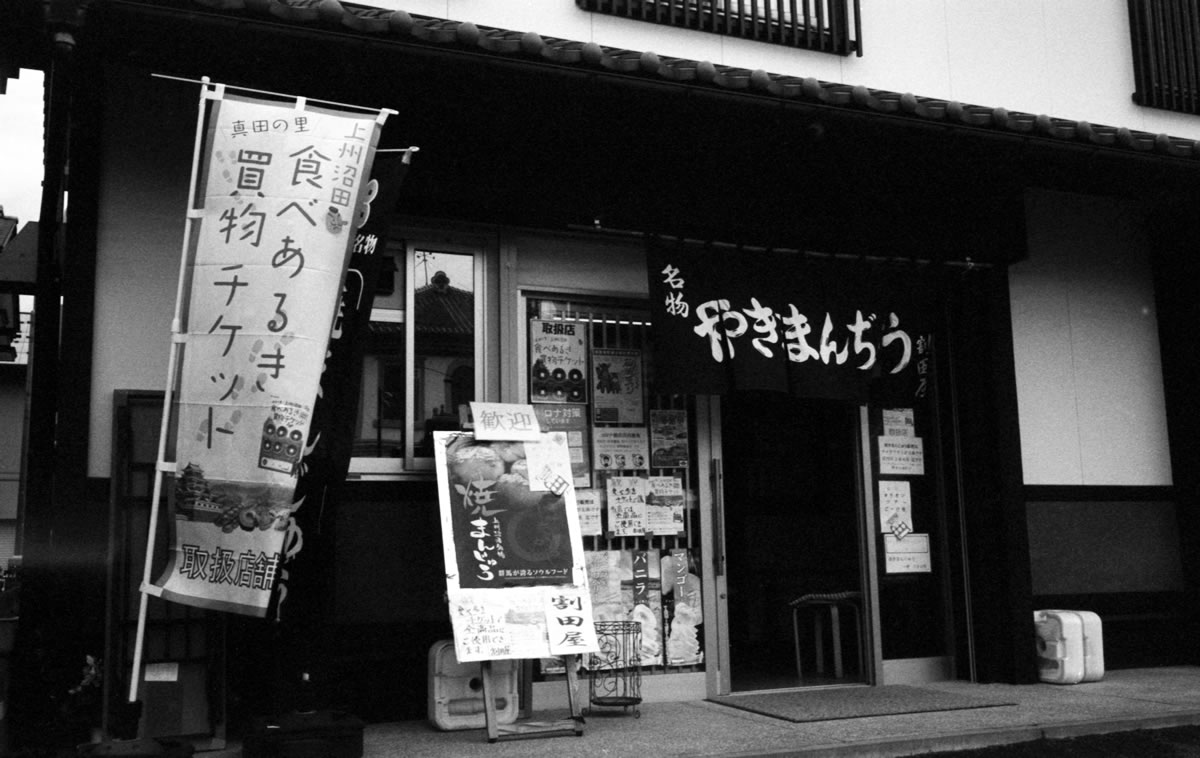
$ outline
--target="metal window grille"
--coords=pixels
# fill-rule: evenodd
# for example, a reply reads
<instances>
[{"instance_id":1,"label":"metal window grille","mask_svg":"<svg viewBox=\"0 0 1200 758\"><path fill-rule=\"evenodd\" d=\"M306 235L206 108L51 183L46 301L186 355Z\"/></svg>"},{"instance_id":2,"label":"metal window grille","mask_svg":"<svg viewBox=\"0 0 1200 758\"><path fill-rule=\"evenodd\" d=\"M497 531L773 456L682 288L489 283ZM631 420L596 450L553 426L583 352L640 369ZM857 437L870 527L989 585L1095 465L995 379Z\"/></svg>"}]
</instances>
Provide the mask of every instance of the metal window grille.
<instances>
[{"instance_id":1,"label":"metal window grille","mask_svg":"<svg viewBox=\"0 0 1200 758\"><path fill-rule=\"evenodd\" d=\"M635 348L642 351L644 384L652 385L653 367L651 346L649 340L649 314L642 305L570 299L529 297L527 314L529 318L569 321L588 325L589 344L593 348ZM583 537L584 550L647 550L658 556L673 549L687 549L695 561L700 561L699 512L689 505L685 510L683 533L673 535L613 536L609 534ZM682 469L648 469L649 474L677 475L682 478L684 491L694 500L698 491L698 475L694 448L696 437L693 427L688 435L693 449L689 451L689 465ZM695 404L693 396L650 393L645 398L645 410L686 410L690 419L695 419ZM703 664L667 667L661 661L656 665L641 665L641 672L648 675L703 670ZM595 472L594 488L603 489L609 474L636 475L638 470L619 472ZM644 418L641 422L597 423L596 426L639 426L647 423Z\"/></svg>"},{"instance_id":2,"label":"metal window grille","mask_svg":"<svg viewBox=\"0 0 1200 758\"><path fill-rule=\"evenodd\" d=\"M1135 78L1134 102L1140 105L1200 115L1200 22L1200 0L1129 0L1128 5Z\"/></svg>"},{"instance_id":3,"label":"metal window grille","mask_svg":"<svg viewBox=\"0 0 1200 758\"><path fill-rule=\"evenodd\" d=\"M847 56L853 53L862 56L859 0L576 0L577 6L583 10L763 42Z\"/></svg>"}]
</instances>

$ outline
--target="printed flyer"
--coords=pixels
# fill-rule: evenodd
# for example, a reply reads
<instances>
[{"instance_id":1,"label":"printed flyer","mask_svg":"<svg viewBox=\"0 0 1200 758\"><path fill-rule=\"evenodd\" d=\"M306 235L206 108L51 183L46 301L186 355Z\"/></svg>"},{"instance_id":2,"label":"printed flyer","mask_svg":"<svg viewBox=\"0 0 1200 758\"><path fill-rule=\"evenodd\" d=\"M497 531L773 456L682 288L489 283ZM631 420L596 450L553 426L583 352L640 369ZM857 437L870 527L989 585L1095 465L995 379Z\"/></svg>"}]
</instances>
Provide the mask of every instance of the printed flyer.
<instances>
[{"instance_id":1,"label":"printed flyer","mask_svg":"<svg viewBox=\"0 0 1200 758\"><path fill-rule=\"evenodd\" d=\"M529 400L538 403L586 403L588 398L587 363L587 325L583 323L560 321L535 320L530 321L529 347L530 387Z\"/></svg>"},{"instance_id":2,"label":"printed flyer","mask_svg":"<svg viewBox=\"0 0 1200 758\"><path fill-rule=\"evenodd\" d=\"M546 404L538 403L533 406L540 429L544 432L562 431L566 433L569 453L575 488L585 488L592 486L591 463L592 459L587 408L585 404L566 403L556 404Z\"/></svg>"},{"instance_id":3,"label":"printed flyer","mask_svg":"<svg viewBox=\"0 0 1200 758\"><path fill-rule=\"evenodd\" d=\"M595 348L592 352L592 361L594 396L594 420L598 423L644 423L643 396L642 356L640 350L603 348Z\"/></svg>"},{"instance_id":4,"label":"printed flyer","mask_svg":"<svg viewBox=\"0 0 1200 758\"><path fill-rule=\"evenodd\" d=\"M685 494L682 477L676 476L650 476L649 481L649 489L646 500L646 520L647 532L654 535L675 535L684 533Z\"/></svg>"},{"instance_id":5,"label":"printed flyer","mask_svg":"<svg viewBox=\"0 0 1200 758\"><path fill-rule=\"evenodd\" d=\"M651 468L686 468L689 462L688 414L686 410L650 410L650 434Z\"/></svg>"}]
</instances>

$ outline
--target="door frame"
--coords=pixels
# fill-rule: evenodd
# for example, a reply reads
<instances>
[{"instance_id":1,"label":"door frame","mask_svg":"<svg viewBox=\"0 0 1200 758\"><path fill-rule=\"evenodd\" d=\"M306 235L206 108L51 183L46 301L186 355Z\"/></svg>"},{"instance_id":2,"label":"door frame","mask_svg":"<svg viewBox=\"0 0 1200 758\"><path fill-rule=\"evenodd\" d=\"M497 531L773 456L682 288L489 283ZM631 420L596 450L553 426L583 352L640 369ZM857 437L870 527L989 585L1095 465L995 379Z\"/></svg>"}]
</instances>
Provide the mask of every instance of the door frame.
<instances>
[{"instance_id":1,"label":"door frame","mask_svg":"<svg viewBox=\"0 0 1200 758\"><path fill-rule=\"evenodd\" d=\"M702 574L704 596L714 600L704 604L704 648L706 652L706 693L708 697L724 696L732 693L731 678L728 590L724 533L724 481L721 418L721 398L717 396L696 396L698 480L701 484L699 501L701 529L700 544L705 559ZM856 431L858 446L856 479L858 506L857 525L860 543L860 575L863 599L864 652L864 680L866 685L910 683L943 679L953 677L953 651L947 650L945 655L928 658L883 660L880 612L879 548L876 537L877 521L869 405L858 404Z\"/></svg>"}]
</instances>

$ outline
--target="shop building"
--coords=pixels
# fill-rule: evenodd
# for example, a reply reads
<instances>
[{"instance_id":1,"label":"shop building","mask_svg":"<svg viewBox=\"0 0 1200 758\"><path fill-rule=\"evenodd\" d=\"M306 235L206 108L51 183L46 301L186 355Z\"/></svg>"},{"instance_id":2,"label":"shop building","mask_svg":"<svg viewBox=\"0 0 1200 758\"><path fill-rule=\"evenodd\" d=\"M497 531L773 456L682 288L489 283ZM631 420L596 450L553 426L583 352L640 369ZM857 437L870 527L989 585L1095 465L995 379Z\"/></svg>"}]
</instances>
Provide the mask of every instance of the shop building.
<instances>
[{"instance_id":1,"label":"shop building","mask_svg":"<svg viewBox=\"0 0 1200 758\"><path fill-rule=\"evenodd\" d=\"M696 699L739 691L836 683L876 685L952 678L1023 683L1037 679L1032 610L1076 606L1102 614L1109 667L1192 662L1197 570L1187 548L1196 537L1194 354L1186 330L1196 317L1191 253L1200 151L1195 85L1147 76L1150 12L1139 1L953 10L938 4L812 3L386 3L97 0L77 3L8 2L11 65L47 71L47 159L27 443L22 641L43 640L44 677L75 676L75 658L102 649L113 703L121 697L141 561L202 76L235 87L394 110L381 146L418 148L378 250L385 264L364 354L350 473L323 510L311 543L324 560L292 627L162 605L150 617L147 663L178 665L173 682L147 684L147 717L161 733L221 736L264 701L284 705L302 664L330 701L375 720L424 717L428 648L449 635L429 431L456 426L458 405L472 399L577 409L582 425L579 488L594 491L603 516L586 549L641 556L685 579L658 574L658 650L643 663L647 699ZM676 528L615 525L602 495L612 476L663 477L682 489ZM543 324L569 325L586 337L583 394L539 374L534 357ZM671 660L669 625L684 587L700 589L697 655ZM678 439L642 464L602 461L623 428L657 441L656 422ZM813 617L841 602L841 662L812 644ZM669 270L679 269L707 297L670 311ZM617 364L641 388L623 405L603 396ZM776 344L753 343L760 305L780 315ZM790 304L809 319L811 362L784 357L802 329ZM706 323L699 306L725 298L747 318ZM551 697L556 674L530 666L532 703ZM13 714L45 714L35 695ZM733 360L762 354L777 347L765 366ZM303 654L271 657L276 640ZM884 337L860 351L854 336Z\"/></svg>"}]
</instances>

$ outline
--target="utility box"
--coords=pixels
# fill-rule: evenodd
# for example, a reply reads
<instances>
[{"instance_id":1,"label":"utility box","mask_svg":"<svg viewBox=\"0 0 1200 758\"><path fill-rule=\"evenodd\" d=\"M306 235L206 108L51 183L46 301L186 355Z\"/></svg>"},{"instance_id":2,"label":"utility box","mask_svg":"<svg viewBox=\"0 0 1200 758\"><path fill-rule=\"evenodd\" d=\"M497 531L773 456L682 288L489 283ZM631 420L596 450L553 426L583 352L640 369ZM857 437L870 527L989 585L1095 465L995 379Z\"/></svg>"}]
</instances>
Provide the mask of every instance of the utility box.
<instances>
[{"instance_id":1,"label":"utility box","mask_svg":"<svg viewBox=\"0 0 1200 758\"><path fill-rule=\"evenodd\" d=\"M429 653L428 685L429 689L428 718L435 727L442 730L483 729L487 727L480 662L458 663L452 640L435 642ZM517 660L497 660L492 662L491 682L495 700L497 724L510 724L516 721L519 709Z\"/></svg>"},{"instance_id":2,"label":"utility box","mask_svg":"<svg viewBox=\"0 0 1200 758\"><path fill-rule=\"evenodd\" d=\"M1087 611L1055 610L1039 610L1034 612L1034 624L1036 632L1040 681L1058 684L1071 684L1101 680L1104 674L1103 643L1101 620L1097 614Z\"/></svg>"}]
</instances>

